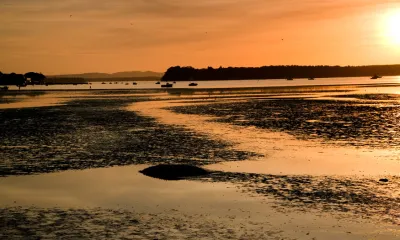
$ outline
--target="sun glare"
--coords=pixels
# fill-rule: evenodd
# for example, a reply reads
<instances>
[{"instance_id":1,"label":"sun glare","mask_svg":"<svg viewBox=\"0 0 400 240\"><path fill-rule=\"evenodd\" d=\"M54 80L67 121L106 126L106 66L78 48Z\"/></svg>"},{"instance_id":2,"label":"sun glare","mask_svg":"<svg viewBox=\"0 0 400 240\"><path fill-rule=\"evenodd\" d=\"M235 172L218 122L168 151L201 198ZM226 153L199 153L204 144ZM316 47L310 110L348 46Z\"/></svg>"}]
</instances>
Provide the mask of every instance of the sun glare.
<instances>
[{"instance_id":1,"label":"sun glare","mask_svg":"<svg viewBox=\"0 0 400 240\"><path fill-rule=\"evenodd\" d=\"M399 10L391 12L387 17L386 27L388 39L391 43L395 44L400 46L400 8Z\"/></svg>"}]
</instances>

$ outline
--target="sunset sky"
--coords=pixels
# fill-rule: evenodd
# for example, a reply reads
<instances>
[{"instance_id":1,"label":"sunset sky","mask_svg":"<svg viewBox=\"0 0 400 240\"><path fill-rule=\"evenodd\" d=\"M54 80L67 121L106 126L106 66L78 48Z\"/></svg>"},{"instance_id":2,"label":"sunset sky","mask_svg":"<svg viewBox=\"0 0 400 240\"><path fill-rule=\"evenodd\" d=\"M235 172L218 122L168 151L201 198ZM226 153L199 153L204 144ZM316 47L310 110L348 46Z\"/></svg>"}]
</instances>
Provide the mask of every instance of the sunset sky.
<instances>
[{"instance_id":1,"label":"sunset sky","mask_svg":"<svg viewBox=\"0 0 400 240\"><path fill-rule=\"evenodd\" d=\"M199 67L278 65L283 64L316 65L324 64L339 65L400 64L400 1L365 0L196 0L10 0L0 0L0 72L17 72L38 71L49 74L92 72L111 72L137 70L150 70L163 72L170 66L179 65Z\"/></svg>"}]
</instances>

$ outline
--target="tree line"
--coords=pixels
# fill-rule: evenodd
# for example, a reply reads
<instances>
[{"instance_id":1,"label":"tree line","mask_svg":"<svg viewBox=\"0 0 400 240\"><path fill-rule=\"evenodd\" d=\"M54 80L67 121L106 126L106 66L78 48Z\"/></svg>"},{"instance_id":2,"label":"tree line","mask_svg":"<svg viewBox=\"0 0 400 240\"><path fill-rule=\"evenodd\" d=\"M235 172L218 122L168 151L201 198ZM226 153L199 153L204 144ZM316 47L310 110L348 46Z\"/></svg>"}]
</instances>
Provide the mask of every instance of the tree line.
<instances>
[{"instance_id":1,"label":"tree line","mask_svg":"<svg viewBox=\"0 0 400 240\"><path fill-rule=\"evenodd\" d=\"M400 64L398 65L382 65L360 66L326 66L328 65L314 66L284 65L278 66L246 67L232 67L222 68L224 67L215 68L211 67L199 69L194 68L190 66L185 67L177 66L171 67L167 70L162 78L163 81L172 81L209 80L231 80L254 79L275 79L298 78L322 78L345 77L360 77L377 75L386 76L400 75Z\"/></svg>"},{"instance_id":2,"label":"tree line","mask_svg":"<svg viewBox=\"0 0 400 240\"><path fill-rule=\"evenodd\" d=\"M25 86L29 84L35 84L39 85L40 84L44 84L46 77L46 76L41 73L31 72L30 72L23 74L18 74L14 73L6 74L0 72L0 85L8 85Z\"/></svg>"}]
</instances>

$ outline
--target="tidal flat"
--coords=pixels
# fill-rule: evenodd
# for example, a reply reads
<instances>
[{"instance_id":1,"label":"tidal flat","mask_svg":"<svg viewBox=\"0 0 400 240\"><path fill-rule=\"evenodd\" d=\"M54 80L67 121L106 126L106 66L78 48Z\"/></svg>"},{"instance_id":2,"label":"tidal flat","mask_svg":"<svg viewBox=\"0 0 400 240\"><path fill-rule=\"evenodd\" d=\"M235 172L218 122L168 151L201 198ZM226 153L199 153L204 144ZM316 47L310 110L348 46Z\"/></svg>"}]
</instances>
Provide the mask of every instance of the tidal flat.
<instances>
[{"instance_id":1,"label":"tidal flat","mask_svg":"<svg viewBox=\"0 0 400 240\"><path fill-rule=\"evenodd\" d=\"M400 166L398 138L398 86L360 87L339 88L336 92L328 87L283 90L230 92L218 91L205 94L179 94L150 90L146 91L114 90L44 92L40 94L19 96L18 101L0 102L0 238L11 239L65 238L96 239L306 239L396 239L400 237ZM168 181L143 175L140 172L152 166L171 166L194 166L204 169L201 176L180 178L176 181Z\"/></svg>"}]
</instances>

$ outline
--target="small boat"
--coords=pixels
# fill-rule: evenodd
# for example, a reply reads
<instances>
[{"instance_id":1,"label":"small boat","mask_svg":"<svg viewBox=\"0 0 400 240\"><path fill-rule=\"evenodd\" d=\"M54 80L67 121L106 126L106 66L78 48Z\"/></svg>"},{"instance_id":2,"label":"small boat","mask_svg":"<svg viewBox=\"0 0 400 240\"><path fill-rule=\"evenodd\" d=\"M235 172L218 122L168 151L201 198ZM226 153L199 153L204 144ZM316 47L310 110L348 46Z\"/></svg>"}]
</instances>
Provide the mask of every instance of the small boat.
<instances>
[{"instance_id":1,"label":"small boat","mask_svg":"<svg viewBox=\"0 0 400 240\"><path fill-rule=\"evenodd\" d=\"M197 86L199 84L195 83L191 83L187 86Z\"/></svg>"},{"instance_id":2,"label":"small boat","mask_svg":"<svg viewBox=\"0 0 400 240\"><path fill-rule=\"evenodd\" d=\"M173 84L169 83L168 83L161 85L161 87L173 87Z\"/></svg>"},{"instance_id":3,"label":"small boat","mask_svg":"<svg viewBox=\"0 0 400 240\"><path fill-rule=\"evenodd\" d=\"M376 74L372 76L371 79L377 79L382 78L382 77Z\"/></svg>"},{"instance_id":4,"label":"small boat","mask_svg":"<svg viewBox=\"0 0 400 240\"><path fill-rule=\"evenodd\" d=\"M104 82L102 82L102 84L107 84Z\"/></svg>"},{"instance_id":5,"label":"small boat","mask_svg":"<svg viewBox=\"0 0 400 240\"><path fill-rule=\"evenodd\" d=\"M309 77L308 80L314 80L314 77Z\"/></svg>"},{"instance_id":6,"label":"small boat","mask_svg":"<svg viewBox=\"0 0 400 240\"><path fill-rule=\"evenodd\" d=\"M154 84L160 84L160 81L159 81Z\"/></svg>"},{"instance_id":7,"label":"small boat","mask_svg":"<svg viewBox=\"0 0 400 240\"><path fill-rule=\"evenodd\" d=\"M286 79L286 80L290 81L294 79L290 77Z\"/></svg>"},{"instance_id":8,"label":"small boat","mask_svg":"<svg viewBox=\"0 0 400 240\"><path fill-rule=\"evenodd\" d=\"M133 85L137 85L137 83L135 82L132 83Z\"/></svg>"},{"instance_id":9,"label":"small boat","mask_svg":"<svg viewBox=\"0 0 400 240\"><path fill-rule=\"evenodd\" d=\"M112 84L112 82L108 83L111 84Z\"/></svg>"}]
</instances>

